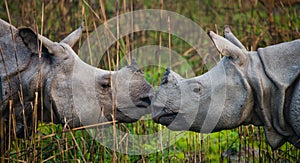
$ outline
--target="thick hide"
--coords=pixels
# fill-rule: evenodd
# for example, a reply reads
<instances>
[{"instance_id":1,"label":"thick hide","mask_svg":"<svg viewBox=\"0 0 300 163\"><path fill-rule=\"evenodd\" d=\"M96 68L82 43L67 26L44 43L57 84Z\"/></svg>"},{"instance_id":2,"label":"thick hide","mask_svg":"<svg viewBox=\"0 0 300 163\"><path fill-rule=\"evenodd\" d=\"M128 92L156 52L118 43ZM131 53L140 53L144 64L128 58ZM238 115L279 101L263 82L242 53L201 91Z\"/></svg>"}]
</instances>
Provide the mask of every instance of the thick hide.
<instances>
[{"instance_id":1,"label":"thick hide","mask_svg":"<svg viewBox=\"0 0 300 163\"><path fill-rule=\"evenodd\" d=\"M268 140L272 146L277 147L281 145L282 141L285 137L290 140L294 144L300 147L300 143L295 142L300 138L300 135L294 135L300 131L295 131L290 127L294 124L289 125L289 118L290 120L289 111L288 104L285 104L285 102L290 102L289 97L293 96L297 96L297 92L289 92L288 91L289 88L294 88L294 84L295 85L300 82L299 80L300 74L300 40L296 40L291 42L283 43L258 49L258 53L262 63L264 67L263 71L269 79L274 85L270 91L269 97L273 97L268 100L264 99L258 99L261 101L262 109L264 109L264 114L263 118L265 123L265 129ZM296 121L299 121L300 117L296 117ZM261 97L265 98L266 94ZM293 95L289 94L293 93ZM297 130L299 129L293 128Z\"/></svg>"}]
</instances>

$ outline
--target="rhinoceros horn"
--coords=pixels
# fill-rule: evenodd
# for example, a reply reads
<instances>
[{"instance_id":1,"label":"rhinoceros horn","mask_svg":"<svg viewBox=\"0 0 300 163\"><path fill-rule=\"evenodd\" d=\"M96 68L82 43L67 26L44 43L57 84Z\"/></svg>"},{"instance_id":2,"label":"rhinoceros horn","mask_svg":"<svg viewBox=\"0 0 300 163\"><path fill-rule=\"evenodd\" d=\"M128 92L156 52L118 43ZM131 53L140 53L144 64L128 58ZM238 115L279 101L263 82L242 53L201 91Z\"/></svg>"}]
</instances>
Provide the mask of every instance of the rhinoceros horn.
<instances>
[{"instance_id":1,"label":"rhinoceros horn","mask_svg":"<svg viewBox=\"0 0 300 163\"><path fill-rule=\"evenodd\" d=\"M210 31L209 34L219 52L223 55L225 56L229 56L233 58L235 62L241 65L246 61L246 55L244 51L240 48L228 40L223 37L220 36L216 34L212 31Z\"/></svg>"}]
</instances>

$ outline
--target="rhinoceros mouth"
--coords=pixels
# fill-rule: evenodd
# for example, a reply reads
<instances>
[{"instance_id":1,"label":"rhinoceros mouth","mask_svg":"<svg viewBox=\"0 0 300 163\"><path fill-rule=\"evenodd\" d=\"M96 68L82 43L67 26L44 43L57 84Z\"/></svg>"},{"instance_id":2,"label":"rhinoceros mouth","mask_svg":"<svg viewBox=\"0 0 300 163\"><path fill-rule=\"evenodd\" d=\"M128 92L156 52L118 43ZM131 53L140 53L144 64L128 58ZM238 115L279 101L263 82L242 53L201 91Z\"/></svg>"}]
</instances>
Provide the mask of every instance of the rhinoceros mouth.
<instances>
[{"instance_id":1,"label":"rhinoceros mouth","mask_svg":"<svg viewBox=\"0 0 300 163\"><path fill-rule=\"evenodd\" d=\"M116 119L117 117L118 122L123 123L130 123L138 121L141 117L147 114L149 114L150 111L149 111L148 107L129 107L125 108L118 108L116 113L117 113Z\"/></svg>"},{"instance_id":2,"label":"rhinoceros mouth","mask_svg":"<svg viewBox=\"0 0 300 163\"><path fill-rule=\"evenodd\" d=\"M150 101L149 97L142 97L144 98L140 98L140 100L136 102L131 106L129 106L118 108L117 109L118 118L117 118L119 122L124 122L128 123L130 122L134 122L138 120L143 116L147 114L151 113L151 109L149 107L151 103L151 99Z\"/></svg>"},{"instance_id":3,"label":"rhinoceros mouth","mask_svg":"<svg viewBox=\"0 0 300 163\"><path fill-rule=\"evenodd\" d=\"M161 110L160 108L161 111L153 115L152 118L154 122L159 123L163 125L168 125L173 122L173 121L176 117L178 114L178 112L171 111L171 110L165 107L164 106Z\"/></svg>"},{"instance_id":4,"label":"rhinoceros mouth","mask_svg":"<svg viewBox=\"0 0 300 163\"><path fill-rule=\"evenodd\" d=\"M178 114L179 113L175 113L171 114L165 115L159 117L158 119L158 123L160 123L160 124L168 126L169 125L173 122Z\"/></svg>"},{"instance_id":5,"label":"rhinoceros mouth","mask_svg":"<svg viewBox=\"0 0 300 163\"><path fill-rule=\"evenodd\" d=\"M152 111L149 109L149 105L140 103L140 104L130 107L117 108L117 110L119 113L128 114L128 115L133 114L133 115L138 114L142 112L144 114L148 114Z\"/></svg>"}]
</instances>

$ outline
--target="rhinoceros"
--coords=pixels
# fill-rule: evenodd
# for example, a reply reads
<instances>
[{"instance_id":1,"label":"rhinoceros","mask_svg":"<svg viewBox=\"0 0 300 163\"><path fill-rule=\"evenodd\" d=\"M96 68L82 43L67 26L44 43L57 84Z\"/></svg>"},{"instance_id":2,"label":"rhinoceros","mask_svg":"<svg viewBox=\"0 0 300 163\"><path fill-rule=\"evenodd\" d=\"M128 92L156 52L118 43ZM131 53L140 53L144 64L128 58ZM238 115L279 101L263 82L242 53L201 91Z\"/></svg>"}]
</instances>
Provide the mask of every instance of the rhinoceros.
<instances>
[{"instance_id":1,"label":"rhinoceros","mask_svg":"<svg viewBox=\"0 0 300 163\"><path fill-rule=\"evenodd\" d=\"M18 29L3 20L0 19L0 52L1 56L0 69L0 101L1 105L0 110L1 134L0 145L3 149L10 128L10 135L21 137L31 133L26 133L32 125L34 116L44 122L51 122L67 125L73 127L114 120L127 123L136 121L145 114L150 113L150 98L152 90L152 86L144 79L144 74L134 61L129 65L117 71L109 71L90 66L82 61L72 49L72 47L82 35L82 27L80 27L60 42L53 42L47 38L37 34L29 28L22 28ZM25 122L27 128L24 130Z\"/></svg>"},{"instance_id":2,"label":"rhinoceros","mask_svg":"<svg viewBox=\"0 0 300 163\"><path fill-rule=\"evenodd\" d=\"M166 126L172 130L187 130L206 133L235 128L242 125L252 124L256 126L263 126L266 135L267 143L274 149L278 148L286 141L292 143L295 147L300 148L300 63L300 39L261 48L256 51L247 51L240 41L234 36L229 27L225 27L224 33L225 38L210 31L209 35L217 49L223 57L212 69L202 75L193 78L185 79L178 74L169 69L167 69L162 79L161 84L156 94L152 100L152 117L155 122Z\"/></svg>"}]
</instances>

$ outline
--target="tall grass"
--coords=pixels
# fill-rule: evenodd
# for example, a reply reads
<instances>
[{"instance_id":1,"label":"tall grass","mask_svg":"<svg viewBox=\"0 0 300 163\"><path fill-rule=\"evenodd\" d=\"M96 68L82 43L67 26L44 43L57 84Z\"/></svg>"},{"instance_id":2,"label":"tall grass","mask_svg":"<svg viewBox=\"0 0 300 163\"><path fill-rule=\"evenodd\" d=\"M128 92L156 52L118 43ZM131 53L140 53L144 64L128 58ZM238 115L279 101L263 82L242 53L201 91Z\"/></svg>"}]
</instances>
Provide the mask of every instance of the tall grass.
<instances>
[{"instance_id":1,"label":"tall grass","mask_svg":"<svg viewBox=\"0 0 300 163\"><path fill-rule=\"evenodd\" d=\"M205 31L212 30L222 33L225 24L231 26L236 35L249 50L255 50L259 47L300 38L300 12L300 5L271 1L272 3L265 1L216 0L190 1L169 0L165 1L144 0L140 1L128 0L104 1L60 1L56 0L50 1L20 1L6 0L0 2L0 17L5 20L10 19L12 24L18 27L25 26L30 27L46 36L52 40L59 41L80 25L82 19L85 19L86 30L83 40L102 23L117 15L131 11L148 8L162 9L174 11L191 19L200 25ZM72 129L60 125L40 123L35 124L39 126L33 127L34 136L21 139L16 138L9 142L9 150L0 158L1 162L9 161L16 162L146 162L268 162L284 161L289 162L299 162L300 151L286 142L279 150L273 150L265 143L266 139L262 128L250 125L207 135L199 133L187 132L171 146L156 153L141 155L129 155L116 152L102 145L101 141L106 140L102 133L102 140L97 141L90 137L86 130ZM103 69L112 70L118 65L121 58L126 57L130 58L127 53L141 46L154 44L170 48L183 56L198 76L206 71L205 66L201 64L201 59L197 54L188 44L174 36L162 32L146 31L133 33L121 39L109 48L99 63L98 67ZM123 131L139 135L152 133L162 130L163 126L155 124L146 116L139 121L131 124L119 124L113 123L113 127ZM147 81L153 85L158 86L165 69L159 63L157 67L143 67ZM152 146L159 149L163 143L169 143L175 139L170 133L165 142L157 142ZM32 102L32 109L36 111L39 101L37 92L36 100ZM185 69L179 69L181 74L185 74ZM114 139L116 146L121 140ZM78 50L82 41L74 48ZM147 56L142 60L148 60ZM111 134L115 136L116 132Z\"/></svg>"}]
</instances>

